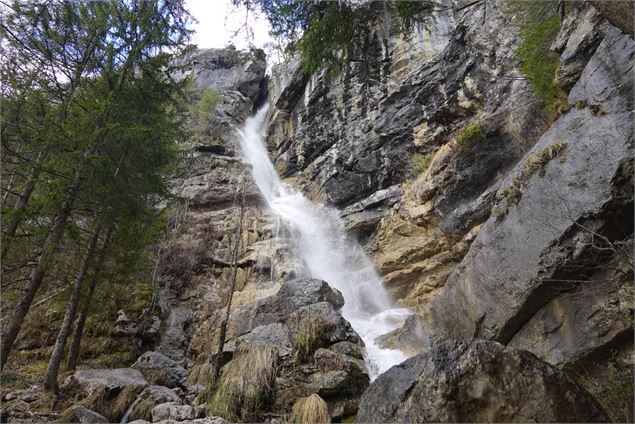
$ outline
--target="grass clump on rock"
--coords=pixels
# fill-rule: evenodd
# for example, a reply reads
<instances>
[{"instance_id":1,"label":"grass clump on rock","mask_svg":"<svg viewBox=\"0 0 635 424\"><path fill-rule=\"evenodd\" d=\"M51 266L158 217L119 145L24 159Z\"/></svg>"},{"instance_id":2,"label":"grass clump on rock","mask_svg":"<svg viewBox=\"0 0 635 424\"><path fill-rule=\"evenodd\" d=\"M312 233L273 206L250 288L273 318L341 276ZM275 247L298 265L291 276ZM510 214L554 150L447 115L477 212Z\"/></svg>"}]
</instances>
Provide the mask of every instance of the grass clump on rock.
<instances>
[{"instance_id":1,"label":"grass clump on rock","mask_svg":"<svg viewBox=\"0 0 635 424\"><path fill-rule=\"evenodd\" d=\"M327 405L323 399L318 394L312 394L310 396L298 399L293 406L289 422L293 424L327 424L331 422Z\"/></svg>"},{"instance_id":2,"label":"grass clump on rock","mask_svg":"<svg viewBox=\"0 0 635 424\"><path fill-rule=\"evenodd\" d=\"M278 348L267 345L256 345L237 349L234 358L223 367L213 395L208 403L208 412L210 416L220 416L232 422L252 422L257 420L259 411L271 398L277 369Z\"/></svg>"},{"instance_id":3,"label":"grass clump on rock","mask_svg":"<svg viewBox=\"0 0 635 424\"><path fill-rule=\"evenodd\" d=\"M470 145L474 142L485 140L485 136L482 131L480 124L476 123L468 126L461 130L457 136L456 141L462 150L466 149Z\"/></svg>"},{"instance_id":4,"label":"grass clump on rock","mask_svg":"<svg viewBox=\"0 0 635 424\"><path fill-rule=\"evenodd\" d=\"M321 345L326 334L332 328L332 324L320 317L314 317L302 322L299 330L295 338L293 357L295 361L304 361L310 357Z\"/></svg>"},{"instance_id":5,"label":"grass clump on rock","mask_svg":"<svg viewBox=\"0 0 635 424\"><path fill-rule=\"evenodd\" d=\"M535 173L543 169L545 165L559 154L563 150L567 147L568 143L564 141L560 141L547 147L540 152L530 157L524 165L519 174L514 177L510 186L503 191L503 196L510 202L514 204L517 203L521 196L521 191Z\"/></svg>"},{"instance_id":6,"label":"grass clump on rock","mask_svg":"<svg viewBox=\"0 0 635 424\"><path fill-rule=\"evenodd\" d=\"M85 399L78 403L88 409L99 413L103 415L111 422L119 422L129 407L136 399L143 387L133 385L129 385L118 391L109 389L104 386L99 386Z\"/></svg>"},{"instance_id":7,"label":"grass clump on rock","mask_svg":"<svg viewBox=\"0 0 635 424\"><path fill-rule=\"evenodd\" d=\"M410 161L411 167L416 173L420 174L426 171L429 167L433 157L432 153L425 154L427 155L417 154L413 155Z\"/></svg>"}]
</instances>

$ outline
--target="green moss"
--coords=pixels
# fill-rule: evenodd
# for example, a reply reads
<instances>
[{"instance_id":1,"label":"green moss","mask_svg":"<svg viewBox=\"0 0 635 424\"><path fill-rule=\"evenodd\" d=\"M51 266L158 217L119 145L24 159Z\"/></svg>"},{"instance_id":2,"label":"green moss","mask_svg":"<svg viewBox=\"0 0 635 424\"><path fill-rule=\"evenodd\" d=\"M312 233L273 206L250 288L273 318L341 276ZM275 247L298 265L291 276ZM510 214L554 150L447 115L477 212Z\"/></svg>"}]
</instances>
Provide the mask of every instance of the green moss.
<instances>
[{"instance_id":1,"label":"green moss","mask_svg":"<svg viewBox=\"0 0 635 424\"><path fill-rule=\"evenodd\" d=\"M295 338L293 356L295 361L304 361L310 357L322 344L324 342L324 338L328 331L332 328L332 324L320 317L314 317L303 322Z\"/></svg>"},{"instance_id":2,"label":"green moss","mask_svg":"<svg viewBox=\"0 0 635 424\"><path fill-rule=\"evenodd\" d=\"M125 353L116 353L101 355L98 359L96 365L100 368L121 368L126 367L130 365L134 362L134 356L129 352Z\"/></svg>"},{"instance_id":3,"label":"green moss","mask_svg":"<svg viewBox=\"0 0 635 424\"><path fill-rule=\"evenodd\" d=\"M629 401L633 399L634 392L633 381L633 374L632 370L622 366L614 356L607 365L605 381L601 382L602 390L596 396L598 400L612 419L616 422L627 422L628 417L627 412L629 409Z\"/></svg>"},{"instance_id":4,"label":"green moss","mask_svg":"<svg viewBox=\"0 0 635 424\"><path fill-rule=\"evenodd\" d=\"M215 109L221 98L219 90L213 88L209 88L202 91L200 97L200 101L192 107L191 112L195 121L199 125L204 125L208 119L212 116Z\"/></svg>"},{"instance_id":5,"label":"green moss","mask_svg":"<svg viewBox=\"0 0 635 424\"><path fill-rule=\"evenodd\" d=\"M4 371L0 376L0 386L4 389L11 389L15 390L28 388L29 385L27 380L23 377L18 374L8 371Z\"/></svg>"},{"instance_id":6,"label":"green moss","mask_svg":"<svg viewBox=\"0 0 635 424\"><path fill-rule=\"evenodd\" d=\"M463 150L470 146L472 143L484 140L485 136L481 129L480 124L476 123L464 128L460 131L456 138L457 143L460 147Z\"/></svg>"},{"instance_id":7,"label":"green moss","mask_svg":"<svg viewBox=\"0 0 635 424\"><path fill-rule=\"evenodd\" d=\"M354 415L352 416L345 418L347 419L342 420L343 423L348 424L352 424L356 422L357 416L358 415Z\"/></svg>"},{"instance_id":8,"label":"green moss","mask_svg":"<svg viewBox=\"0 0 635 424\"><path fill-rule=\"evenodd\" d=\"M425 154L427 155L416 154L412 156L410 162L412 170L419 174L423 173L428 169L433 157L432 153Z\"/></svg>"}]
</instances>

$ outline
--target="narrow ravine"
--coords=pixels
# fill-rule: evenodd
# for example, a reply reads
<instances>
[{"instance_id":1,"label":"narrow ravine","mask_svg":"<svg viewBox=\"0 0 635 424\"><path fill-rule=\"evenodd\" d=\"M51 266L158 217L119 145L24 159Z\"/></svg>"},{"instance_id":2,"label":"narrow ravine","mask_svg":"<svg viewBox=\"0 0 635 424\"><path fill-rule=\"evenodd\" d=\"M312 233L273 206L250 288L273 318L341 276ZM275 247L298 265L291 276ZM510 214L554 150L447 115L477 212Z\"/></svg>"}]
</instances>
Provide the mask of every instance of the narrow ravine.
<instances>
[{"instance_id":1,"label":"narrow ravine","mask_svg":"<svg viewBox=\"0 0 635 424\"><path fill-rule=\"evenodd\" d=\"M306 268L298 271L302 276L322 279L341 292L346 302L341 313L351 324L366 345L366 361L371 380L392 366L406 359L402 351L382 348L375 342L376 338L401 326L410 312L406 309L393 307L381 280L371 261L357 242L347 235L344 225L336 210L312 202L302 194L282 182L267 154L264 138L261 133L268 109L266 104L255 116L248 118L243 129L239 131L243 160L251 166L254 179L271 212L280 218L283 225L288 226L294 239L294 252Z\"/></svg>"}]
</instances>

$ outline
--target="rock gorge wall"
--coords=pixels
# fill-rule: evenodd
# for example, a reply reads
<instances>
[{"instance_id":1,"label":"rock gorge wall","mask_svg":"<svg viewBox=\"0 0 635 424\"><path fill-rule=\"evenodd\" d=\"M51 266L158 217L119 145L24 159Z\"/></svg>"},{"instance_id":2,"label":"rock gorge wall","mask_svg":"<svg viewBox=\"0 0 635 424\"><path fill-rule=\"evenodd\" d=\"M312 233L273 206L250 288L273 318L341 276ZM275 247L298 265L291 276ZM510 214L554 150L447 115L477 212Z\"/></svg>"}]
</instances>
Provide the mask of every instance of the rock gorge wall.
<instances>
[{"instance_id":1,"label":"rock gorge wall","mask_svg":"<svg viewBox=\"0 0 635 424\"><path fill-rule=\"evenodd\" d=\"M271 113L268 140L279 171L313 198L338 207L349 228L365 244L395 301L415 311L403 328L384 338L385 345L403 349L411 355L427 351L447 339L483 338L535 353L539 358L570 371L584 380L617 356L621 365L633 371L633 63L635 43L628 27L614 28L615 17L604 8L582 3L568 5L553 50L561 56L555 80L568 98L555 117L547 117L525 78L519 72L515 50L520 42L502 2L446 2L405 41L389 36L390 16L379 4L373 34L361 43L364 50L336 77L324 71L305 77L294 59L274 68L270 86ZM456 140L463 130L478 123L484 137L467 145ZM418 174L409 163L414 154L427 155L428 168Z\"/></svg>"}]
</instances>

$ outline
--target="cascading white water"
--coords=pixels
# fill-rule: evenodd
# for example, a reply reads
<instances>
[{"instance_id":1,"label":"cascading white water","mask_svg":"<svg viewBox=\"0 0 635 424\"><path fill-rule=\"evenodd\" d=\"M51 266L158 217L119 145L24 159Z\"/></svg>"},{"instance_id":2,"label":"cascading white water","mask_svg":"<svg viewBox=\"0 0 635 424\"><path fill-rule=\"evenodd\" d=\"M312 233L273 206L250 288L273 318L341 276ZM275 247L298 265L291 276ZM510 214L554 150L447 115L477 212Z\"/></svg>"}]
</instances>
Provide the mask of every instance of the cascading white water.
<instances>
[{"instance_id":1,"label":"cascading white water","mask_svg":"<svg viewBox=\"0 0 635 424\"><path fill-rule=\"evenodd\" d=\"M318 278L325 281L342 293L345 301L342 314L351 324L366 345L366 362L372 380L393 365L407 359L401 351L381 348L374 339L395 329L402 324L409 313L406 309L393 308L381 280L372 263L358 243L347 236L343 222L335 210L312 202L302 194L282 182L269 158L263 137L260 132L269 107L263 106L254 117L248 118L243 129L239 131L244 162L251 164L254 180L272 212L293 230L296 253L306 266L309 277Z\"/></svg>"}]
</instances>

